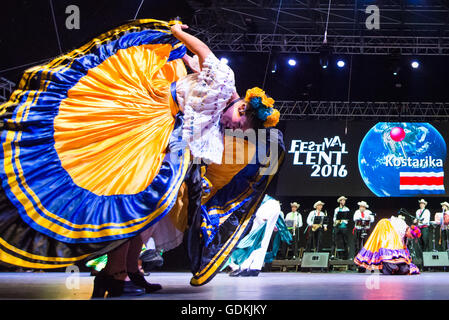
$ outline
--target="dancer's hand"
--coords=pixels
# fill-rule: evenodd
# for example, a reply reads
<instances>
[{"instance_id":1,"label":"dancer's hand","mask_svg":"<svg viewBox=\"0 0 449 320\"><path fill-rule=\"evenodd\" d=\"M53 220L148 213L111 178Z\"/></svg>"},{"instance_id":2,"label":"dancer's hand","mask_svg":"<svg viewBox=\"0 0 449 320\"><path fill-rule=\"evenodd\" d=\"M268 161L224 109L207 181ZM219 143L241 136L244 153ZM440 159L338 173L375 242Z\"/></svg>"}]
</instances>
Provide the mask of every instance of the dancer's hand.
<instances>
[{"instance_id":1,"label":"dancer's hand","mask_svg":"<svg viewBox=\"0 0 449 320\"><path fill-rule=\"evenodd\" d=\"M198 56L201 70L203 63L207 57L211 52L208 46L203 42L194 36L190 34L183 31L183 29L187 29L189 27L184 24L176 24L171 27L171 29L173 36L183 43L187 48L191 52Z\"/></svg>"},{"instance_id":2,"label":"dancer's hand","mask_svg":"<svg viewBox=\"0 0 449 320\"><path fill-rule=\"evenodd\" d=\"M173 34L179 33L180 32L184 29L188 29L188 25L184 24L176 24L172 26L170 27L172 28L170 28Z\"/></svg>"}]
</instances>

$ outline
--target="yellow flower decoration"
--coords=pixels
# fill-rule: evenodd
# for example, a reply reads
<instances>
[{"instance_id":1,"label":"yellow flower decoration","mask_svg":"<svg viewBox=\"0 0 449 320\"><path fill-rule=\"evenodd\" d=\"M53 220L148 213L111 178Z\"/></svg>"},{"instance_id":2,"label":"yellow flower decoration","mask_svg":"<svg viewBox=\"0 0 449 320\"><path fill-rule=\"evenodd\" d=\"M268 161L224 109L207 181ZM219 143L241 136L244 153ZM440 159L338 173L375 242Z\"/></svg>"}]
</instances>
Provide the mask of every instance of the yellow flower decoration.
<instances>
[{"instance_id":1,"label":"yellow flower decoration","mask_svg":"<svg viewBox=\"0 0 449 320\"><path fill-rule=\"evenodd\" d=\"M276 109L275 108L271 114L272 115L269 115L264 123L264 127L269 128L267 127L272 127L276 126L279 121L280 116L280 112Z\"/></svg>"},{"instance_id":2,"label":"yellow flower decoration","mask_svg":"<svg viewBox=\"0 0 449 320\"><path fill-rule=\"evenodd\" d=\"M249 102L252 98L259 97L262 99L262 104L267 108L273 108L274 110L273 111L270 116L268 116L264 123L265 128L266 127L271 127L276 126L279 121L280 114L278 110L275 109L274 108L275 99L268 97L262 89L258 87L253 87L255 88L248 89L245 96L245 101Z\"/></svg>"},{"instance_id":3,"label":"yellow flower decoration","mask_svg":"<svg viewBox=\"0 0 449 320\"><path fill-rule=\"evenodd\" d=\"M248 89L245 96L245 99L248 103L252 98L256 97L260 97L262 99L262 103L267 107L273 107L275 101L274 100L274 99L268 97L262 89L258 87L255 87L251 89Z\"/></svg>"},{"instance_id":4,"label":"yellow flower decoration","mask_svg":"<svg viewBox=\"0 0 449 320\"><path fill-rule=\"evenodd\" d=\"M252 98L257 97L261 97L265 96L265 93L261 88L255 87L251 89L248 89L245 96L245 99L248 103Z\"/></svg>"},{"instance_id":5,"label":"yellow flower decoration","mask_svg":"<svg viewBox=\"0 0 449 320\"><path fill-rule=\"evenodd\" d=\"M265 96L262 97L262 103L266 106L272 108L273 108L274 102L275 102L274 99L270 98L265 95Z\"/></svg>"}]
</instances>

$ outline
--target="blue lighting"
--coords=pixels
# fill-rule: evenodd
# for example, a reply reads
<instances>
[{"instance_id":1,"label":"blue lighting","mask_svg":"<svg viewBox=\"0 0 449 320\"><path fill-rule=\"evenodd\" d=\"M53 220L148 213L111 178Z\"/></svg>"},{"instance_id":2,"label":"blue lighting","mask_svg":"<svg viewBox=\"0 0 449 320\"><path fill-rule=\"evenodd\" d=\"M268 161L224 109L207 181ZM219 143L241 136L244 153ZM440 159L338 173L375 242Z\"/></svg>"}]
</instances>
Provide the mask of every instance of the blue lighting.
<instances>
[{"instance_id":1,"label":"blue lighting","mask_svg":"<svg viewBox=\"0 0 449 320\"><path fill-rule=\"evenodd\" d=\"M228 64L229 62L229 60L228 59L223 57L223 58L220 59L221 62L225 64Z\"/></svg>"},{"instance_id":2,"label":"blue lighting","mask_svg":"<svg viewBox=\"0 0 449 320\"><path fill-rule=\"evenodd\" d=\"M419 68L420 65L418 61L414 60L411 64L412 68L416 69Z\"/></svg>"}]
</instances>

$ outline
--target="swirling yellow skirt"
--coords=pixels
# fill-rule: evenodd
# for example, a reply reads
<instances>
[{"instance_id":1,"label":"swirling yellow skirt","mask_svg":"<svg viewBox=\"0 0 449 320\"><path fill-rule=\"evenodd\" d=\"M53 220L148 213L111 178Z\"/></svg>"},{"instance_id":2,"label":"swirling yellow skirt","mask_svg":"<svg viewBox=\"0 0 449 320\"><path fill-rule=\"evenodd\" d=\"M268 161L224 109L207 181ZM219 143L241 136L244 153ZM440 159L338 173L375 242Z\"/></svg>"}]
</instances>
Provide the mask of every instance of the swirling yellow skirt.
<instances>
[{"instance_id":1,"label":"swirling yellow skirt","mask_svg":"<svg viewBox=\"0 0 449 320\"><path fill-rule=\"evenodd\" d=\"M166 215L174 204L189 163L189 152L174 156L165 152L179 111L171 92L171 84L187 73L181 58L187 50L170 32L170 23L156 20L139 20L119 27L99 36L80 48L59 57L44 65L27 70L9 101L0 107L2 151L0 155L0 260L11 264L39 268L54 268L67 265L84 258L93 252L106 249L107 245L137 235Z\"/></svg>"},{"instance_id":2,"label":"swirling yellow skirt","mask_svg":"<svg viewBox=\"0 0 449 320\"><path fill-rule=\"evenodd\" d=\"M189 148L173 154L166 149L173 131L181 128L183 120L172 94L172 84L187 73L181 58L187 50L170 32L170 23L154 20L138 20L105 33L85 45L46 64L27 70L9 101L0 107L1 152L0 159L0 261L29 268L58 268L103 255L130 238L155 229L161 230L167 216L180 232L186 232L180 225L189 221L188 248L193 276L191 285L203 285L211 280L251 227L253 216L284 155L285 149L281 133L274 128L267 130L267 136L253 145L246 141L249 156L243 164L209 165L204 178L199 172L199 166L191 162ZM184 193L181 203L184 211L173 215L177 198ZM225 150L236 151L235 143L225 142ZM281 148L280 152L274 152L273 145ZM185 194L182 184L187 186Z\"/></svg>"}]
</instances>

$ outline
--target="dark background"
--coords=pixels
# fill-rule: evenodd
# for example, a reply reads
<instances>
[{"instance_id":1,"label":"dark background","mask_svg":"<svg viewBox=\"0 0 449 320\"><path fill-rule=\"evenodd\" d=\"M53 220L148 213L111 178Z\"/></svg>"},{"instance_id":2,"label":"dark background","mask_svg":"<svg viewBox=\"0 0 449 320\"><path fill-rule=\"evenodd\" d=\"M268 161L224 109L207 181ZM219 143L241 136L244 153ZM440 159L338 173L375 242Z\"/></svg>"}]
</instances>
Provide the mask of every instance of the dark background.
<instances>
[{"instance_id":1,"label":"dark background","mask_svg":"<svg viewBox=\"0 0 449 320\"><path fill-rule=\"evenodd\" d=\"M399 58L397 65L401 68L398 76L393 76L393 62L390 56L375 55L331 56L328 70L323 70L319 65L319 57L315 54L278 54L274 51L269 61L269 53L244 53L216 52L218 57L227 57L236 77L236 85L241 95L248 87L261 86L266 75L264 89L277 100L312 100L323 101L330 100L353 101L410 101L443 102L449 100L448 80L449 74L449 56L407 56ZM34 65L43 63L60 54L75 49L101 33L134 18L141 0L52 0L58 32L56 32L49 0L23 0L21 1L3 1L0 13L0 76L17 83L25 69ZM154 1L146 0L139 12L137 18L145 18L170 19L179 15L185 23L190 24L195 11L189 2L182 0L172 0ZM350 194L345 194L348 198L347 205L354 211L357 207L357 201L364 200L368 202L371 210L377 213L377 219L395 214L399 208L405 208L412 214L418 207L418 198L396 198L354 197ZM323 197L318 193L314 196L304 196L299 192L295 197L281 197L276 195L277 177L269 188L269 193L281 201L284 213L288 213L290 209L289 203L295 201L299 202L304 222L315 201L321 200L326 203L324 208L329 214L337 205L337 196ZM188 265L183 245L165 254L165 270L186 269ZM81 27L78 31L65 29L65 10L68 5L78 5L81 13ZM429 201L429 208L433 215L440 208L439 203L442 198ZM410 61L415 58L419 59L421 67L414 71L410 66ZM340 69L334 65L339 57L346 61L346 68ZM295 67L289 67L286 62L288 58L296 58L298 62ZM277 66L276 73L270 73L270 67L275 62ZM330 231L325 238L325 246L328 246ZM279 128L284 131L286 123L279 123ZM349 67L352 58L352 75ZM196 1L203 4L208 1ZM227 2L222 1L224 7Z\"/></svg>"}]
</instances>

